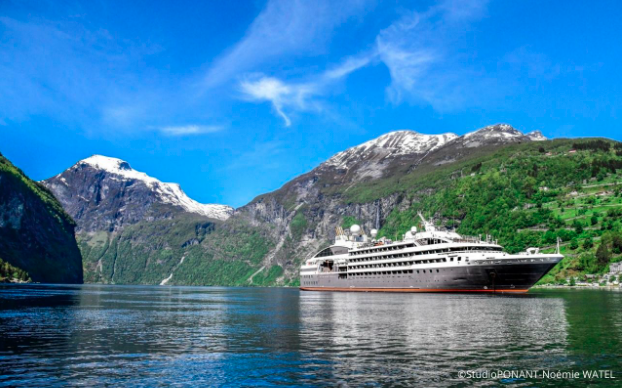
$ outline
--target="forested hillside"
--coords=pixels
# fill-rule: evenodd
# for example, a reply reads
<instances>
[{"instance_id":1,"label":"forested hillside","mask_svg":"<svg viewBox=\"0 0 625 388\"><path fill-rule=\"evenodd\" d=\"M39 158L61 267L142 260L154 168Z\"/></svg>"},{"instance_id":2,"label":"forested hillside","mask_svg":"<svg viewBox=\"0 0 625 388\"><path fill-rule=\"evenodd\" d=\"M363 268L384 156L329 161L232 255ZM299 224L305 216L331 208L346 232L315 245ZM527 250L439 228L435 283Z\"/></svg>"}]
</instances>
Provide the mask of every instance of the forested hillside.
<instances>
[{"instance_id":1,"label":"forested hillside","mask_svg":"<svg viewBox=\"0 0 625 388\"><path fill-rule=\"evenodd\" d=\"M9 279L26 280L31 279L37 282L60 283L82 283L83 277L80 253L74 235L75 223L63 209L52 193L39 183L33 181L0 154L0 256L3 266L0 277Z\"/></svg>"},{"instance_id":2,"label":"forested hillside","mask_svg":"<svg viewBox=\"0 0 625 388\"><path fill-rule=\"evenodd\" d=\"M608 262L621 260L622 202L621 181L622 143L598 139L578 139L529 143L503 148L491 155L474 160L461 166L449 166L416 179L406 194L412 204L406 209L392 211L380 232L389 237L400 235L417 223L419 210L432 217L442 227L456 229L460 234L491 235L510 252L517 252L530 247L541 247L547 251L554 251L558 236L562 240L561 251L566 257L542 282L562 281L566 277L581 273L605 273Z\"/></svg>"}]
</instances>

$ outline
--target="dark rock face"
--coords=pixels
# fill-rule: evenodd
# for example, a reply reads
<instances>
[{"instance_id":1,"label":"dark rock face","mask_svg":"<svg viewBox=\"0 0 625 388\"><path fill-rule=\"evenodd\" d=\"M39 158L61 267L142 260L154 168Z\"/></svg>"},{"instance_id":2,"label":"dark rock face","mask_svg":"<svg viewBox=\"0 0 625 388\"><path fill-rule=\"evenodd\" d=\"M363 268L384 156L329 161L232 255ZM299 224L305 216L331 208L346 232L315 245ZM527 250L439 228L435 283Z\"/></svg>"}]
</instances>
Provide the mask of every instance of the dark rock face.
<instances>
[{"instance_id":1,"label":"dark rock face","mask_svg":"<svg viewBox=\"0 0 625 388\"><path fill-rule=\"evenodd\" d=\"M234 210L228 206L211 204L204 205L190 199L181 189L179 185L171 183L164 183L141 172L133 170L128 163L123 160L95 155L77 163L62 173L43 182L55 195L77 223L79 232L93 232L98 231L115 232L120 230L126 225L131 225L143 221L151 221L170 218L175 214L188 212L219 220L226 220Z\"/></svg>"},{"instance_id":2,"label":"dark rock face","mask_svg":"<svg viewBox=\"0 0 625 388\"><path fill-rule=\"evenodd\" d=\"M105 171L97 169L87 164L79 164L64 172L43 182L55 195L62 204L65 210L71 215L78 225L77 232L88 232L101 231L114 232L120 230L125 225L134 224L145 219L157 219L171 217L170 213L158 214L151 211L151 205L157 201L155 194L143 181L135 180L123 180Z\"/></svg>"},{"instance_id":3,"label":"dark rock face","mask_svg":"<svg viewBox=\"0 0 625 388\"><path fill-rule=\"evenodd\" d=\"M51 193L43 186L31 180L0 155L0 257L11 264L26 271L35 282L54 283L83 283L83 274L81 256L74 235L74 223Z\"/></svg>"}]
</instances>

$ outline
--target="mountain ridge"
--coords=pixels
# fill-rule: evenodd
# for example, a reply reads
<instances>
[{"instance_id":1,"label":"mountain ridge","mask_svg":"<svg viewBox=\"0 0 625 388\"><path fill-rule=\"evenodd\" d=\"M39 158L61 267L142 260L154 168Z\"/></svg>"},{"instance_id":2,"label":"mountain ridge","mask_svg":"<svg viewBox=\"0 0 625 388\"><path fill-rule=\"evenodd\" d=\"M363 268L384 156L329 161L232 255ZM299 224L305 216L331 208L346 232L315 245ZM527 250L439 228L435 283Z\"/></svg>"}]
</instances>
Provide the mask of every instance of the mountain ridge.
<instances>
[{"instance_id":1,"label":"mountain ridge","mask_svg":"<svg viewBox=\"0 0 625 388\"><path fill-rule=\"evenodd\" d=\"M191 213L222 221L227 219L234 213L234 209L228 205L201 204L187 196L177 183L166 183L131 168L129 163L120 159L97 155L83 159L59 174L41 182L54 192L65 208L76 221L80 230L95 231L105 229L115 230L122 228L126 224L133 224L143 219L158 218L151 210L156 206L162 205L168 209L165 217L180 211ZM107 209L108 214L104 215L101 209Z\"/></svg>"},{"instance_id":2,"label":"mountain ridge","mask_svg":"<svg viewBox=\"0 0 625 388\"><path fill-rule=\"evenodd\" d=\"M435 185L450 185L457 180L479 174L482 164L493 167L508 163L510 157L525 159L544 157L544 149L560 149L573 146L574 140L535 141L543 136L538 133L523 134L507 124L494 124L458 137L452 134L425 135L412 131L395 131L339 152L310 171L291 180L275 191L262 194L238 209L226 220L213 219L175 210L173 206L159 202L150 204L132 202L134 197L151 198L144 187L125 186L114 193L113 198L127 198L126 202L118 202L108 209L109 221L124 218L122 227L110 222L96 223L80 230L77 234L83 255L88 281L111 283L221 285L297 285L298 266L301 261L333 240L336 226L357 222L367 229L384 227L391 216L396 225L397 215L410 210L415 202L432 195ZM85 179L79 175L68 184L75 185L75 196L83 196ZM99 210L95 208L70 209L88 222L93 217L90 212ZM107 179L107 173L103 173L99 186L120 184L118 179ZM93 191L85 190L95 202L99 198ZM532 182L532 187L537 187L541 182ZM137 211L127 211L137 205Z\"/></svg>"}]
</instances>

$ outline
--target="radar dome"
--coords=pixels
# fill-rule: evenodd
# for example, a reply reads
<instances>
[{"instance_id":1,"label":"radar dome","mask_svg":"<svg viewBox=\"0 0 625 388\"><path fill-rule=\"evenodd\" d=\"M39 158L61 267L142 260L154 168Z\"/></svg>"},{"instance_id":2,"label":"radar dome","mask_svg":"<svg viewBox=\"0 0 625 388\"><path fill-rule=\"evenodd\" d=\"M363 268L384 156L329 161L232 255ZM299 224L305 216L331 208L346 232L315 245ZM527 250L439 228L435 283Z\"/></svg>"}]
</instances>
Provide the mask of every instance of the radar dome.
<instances>
[{"instance_id":1,"label":"radar dome","mask_svg":"<svg viewBox=\"0 0 625 388\"><path fill-rule=\"evenodd\" d=\"M410 230L411 234L414 235L417 233L417 229L416 226L412 226Z\"/></svg>"},{"instance_id":2,"label":"radar dome","mask_svg":"<svg viewBox=\"0 0 625 388\"><path fill-rule=\"evenodd\" d=\"M355 224L350 227L350 231L352 235L358 235L361 229L359 225Z\"/></svg>"},{"instance_id":3,"label":"radar dome","mask_svg":"<svg viewBox=\"0 0 625 388\"><path fill-rule=\"evenodd\" d=\"M376 229L371 229L370 233L373 238L375 238L377 236L378 232L378 230Z\"/></svg>"}]
</instances>

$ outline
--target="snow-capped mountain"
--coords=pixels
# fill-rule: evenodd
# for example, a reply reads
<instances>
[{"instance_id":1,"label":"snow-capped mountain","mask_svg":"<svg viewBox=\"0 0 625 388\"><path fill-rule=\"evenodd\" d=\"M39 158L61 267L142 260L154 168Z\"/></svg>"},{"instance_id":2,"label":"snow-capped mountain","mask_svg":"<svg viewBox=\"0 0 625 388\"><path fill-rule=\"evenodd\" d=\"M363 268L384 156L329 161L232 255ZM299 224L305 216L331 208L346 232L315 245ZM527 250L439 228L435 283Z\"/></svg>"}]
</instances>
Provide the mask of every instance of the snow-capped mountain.
<instances>
[{"instance_id":1,"label":"snow-capped mountain","mask_svg":"<svg viewBox=\"0 0 625 388\"><path fill-rule=\"evenodd\" d=\"M322 165L348 169L352 167L354 163L367 159L369 160L374 159L379 160L406 155L412 155L425 154L443 146L446 143L458 137L458 136L452 133L448 133L437 135L428 135L409 130L402 130L388 133L372 140L338 153Z\"/></svg>"},{"instance_id":2,"label":"snow-capped mountain","mask_svg":"<svg viewBox=\"0 0 625 388\"><path fill-rule=\"evenodd\" d=\"M43 182L55 195L78 224L79 230L93 231L98 230L114 231L126 224L131 224L146 219L154 219L170 217L175 212L195 213L212 219L227 220L235 210L230 206L214 204L201 204L187 196L177 183L165 183L144 173L132 169L128 163L119 159L98 155L94 155L79 162L62 173Z\"/></svg>"},{"instance_id":3,"label":"snow-capped mountain","mask_svg":"<svg viewBox=\"0 0 625 388\"><path fill-rule=\"evenodd\" d=\"M113 175L113 179L132 180L140 181L153 190L163 203L169 204L183 208L187 212L195 213L219 220L227 220L232 214L234 210L231 206L216 204L202 204L188 197L182 190L178 183L165 183L144 173L132 169L128 163L120 159L98 155L94 155L79 162L107 172Z\"/></svg>"}]
</instances>

